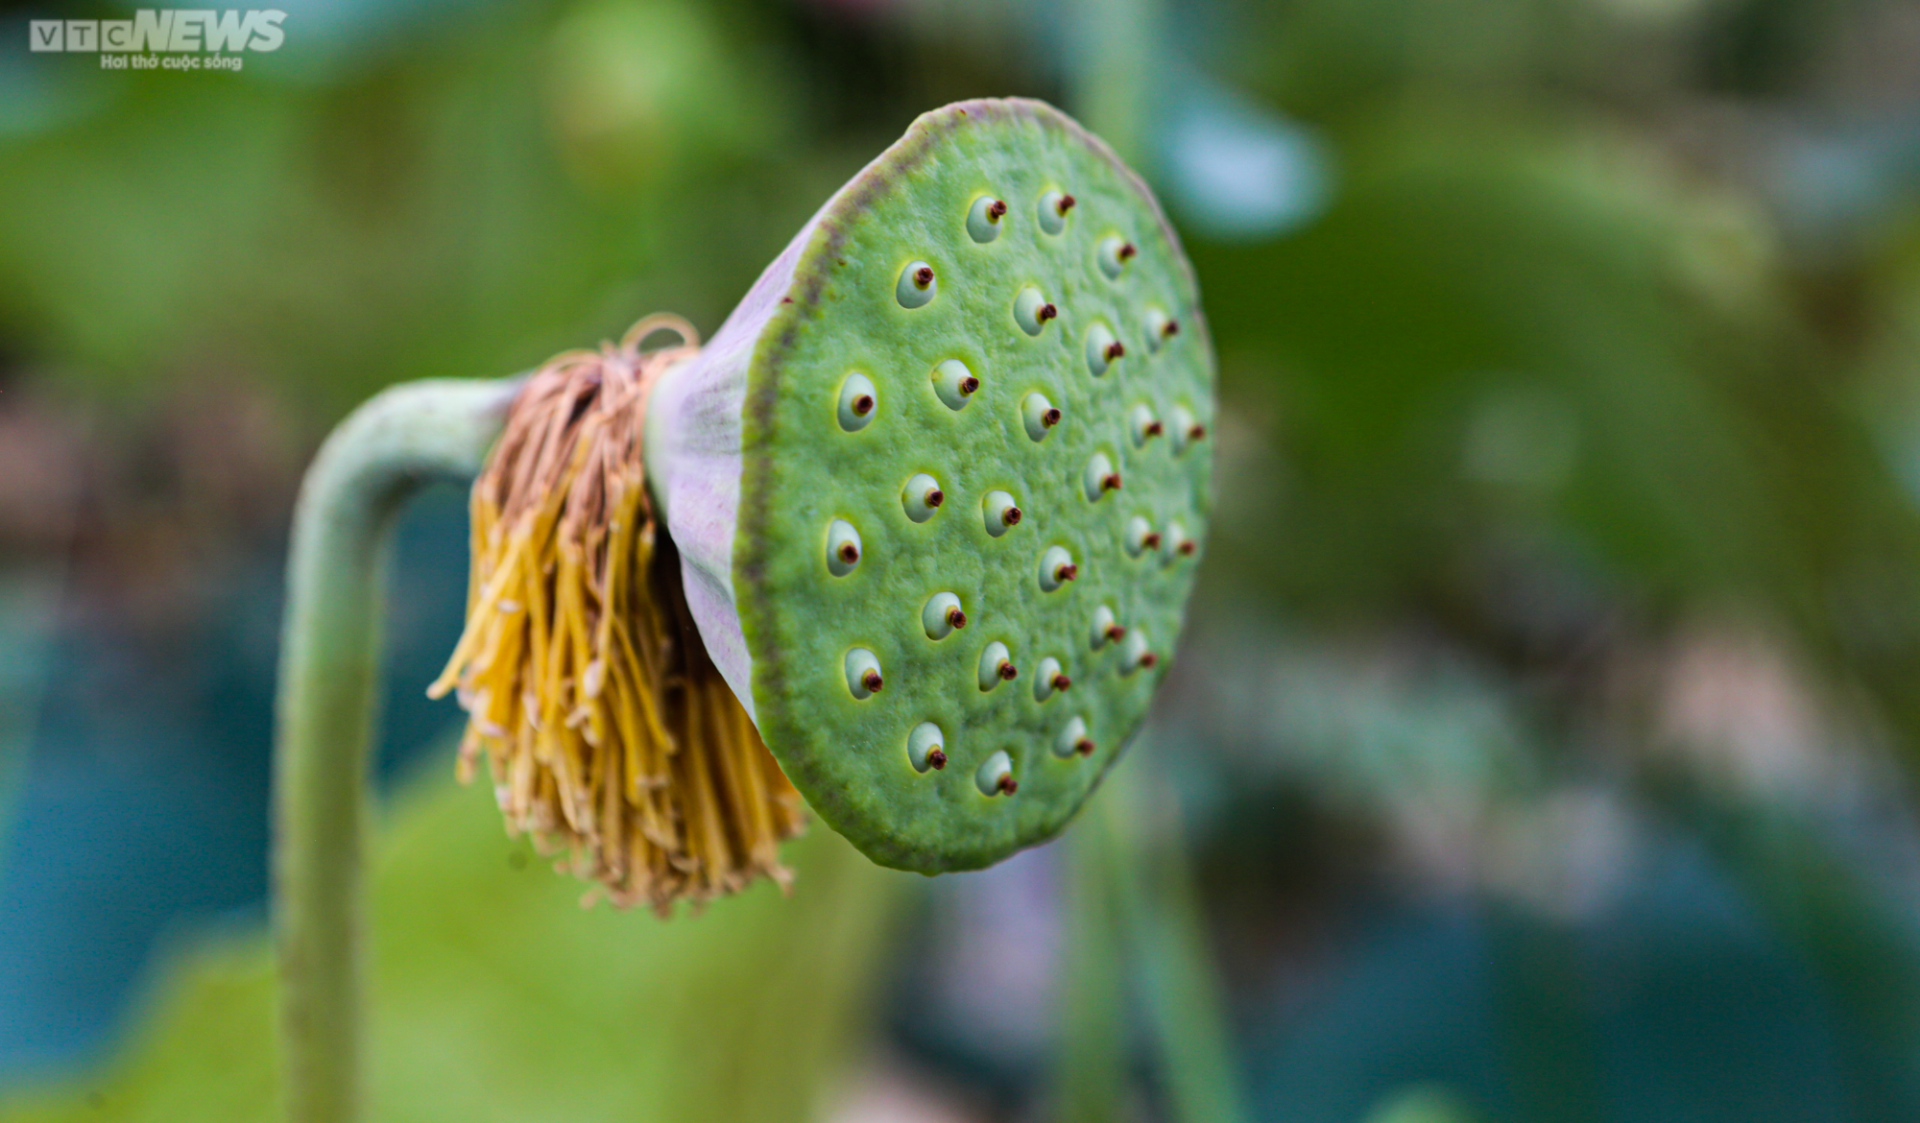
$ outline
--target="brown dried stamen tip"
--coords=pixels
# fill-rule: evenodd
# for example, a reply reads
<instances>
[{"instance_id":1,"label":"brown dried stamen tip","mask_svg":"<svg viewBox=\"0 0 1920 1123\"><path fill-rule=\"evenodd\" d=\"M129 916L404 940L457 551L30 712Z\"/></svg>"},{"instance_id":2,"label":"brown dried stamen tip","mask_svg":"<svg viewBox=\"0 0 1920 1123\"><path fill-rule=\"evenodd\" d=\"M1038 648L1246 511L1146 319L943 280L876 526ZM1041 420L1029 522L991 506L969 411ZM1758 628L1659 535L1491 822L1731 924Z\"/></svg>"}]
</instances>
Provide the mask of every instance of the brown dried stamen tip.
<instances>
[{"instance_id":1,"label":"brown dried stamen tip","mask_svg":"<svg viewBox=\"0 0 1920 1123\"><path fill-rule=\"evenodd\" d=\"M1090 755L1094 752L1096 747L1094 742L1089 738L1083 737L1074 743L1074 750L1081 755L1085 756Z\"/></svg>"},{"instance_id":2,"label":"brown dried stamen tip","mask_svg":"<svg viewBox=\"0 0 1920 1123\"><path fill-rule=\"evenodd\" d=\"M931 488L924 494L924 504L930 508L938 508L944 501L944 492L938 488Z\"/></svg>"},{"instance_id":3,"label":"brown dried stamen tip","mask_svg":"<svg viewBox=\"0 0 1920 1123\"><path fill-rule=\"evenodd\" d=\"M930 286L934 278L934 273L931 267L923 266L916 270L913 276L913 282L919 289L925 289Z\"/></svg>"},{"instance_id":4,"label":"brown dried stamen tip","mask_svg":"<svg viewBox=\"0 0 1920 1123\"><path fill-rule=\"evenodd\" d=\"M1001 679L1010 681L1017 677L1017 668L1008 660L1001 660L997 668L997 673Z\"/></svg>"},{"instance_id":5,"label":"brown dried stamen tip","mask_svg":"<svg viewBox=\"0 0 1920 1123\"><path fill-rule=\"evenodd\" d=\"M1054 691L1065 691L1069 689L1071 685L1071 679L1063 673L1056 673L1051 680L1051 686Z\"/></svg>"},{"instance_id":6,"label":"brown dried stamen tip","mask_svg":"<svg viewBox=\"0 0 1920 1123\"><path fill-rule=\"evenodd\" d=\"M1059 200L1056 205L1057 211L1060 215L1064 216L1075 205L1076 201L1075 197L1070 194L1065 194Z\"/></svg>"},{"instance_id":7,"label":"brown dried stamen tip","mask_svg":"<svg viewBox=\"0 0 1920 1123\"><path fill-rule=\"evenodd\" d=\"M882 689L883 681L881 674L877 670L869 669L863 673L861 680L863 686L869 693L877 693Z\"/></svg>"},{"instance_id":8,"label":"brown dried stamen tip","mask_svg":"<svg viewBox=\"0 0 1920 1123\"><path fill-rule=\"evenodd\" d=\"M941 748L934 748L927 753L927 763L936 770L943 769L947 762L947 756Z\"/></svg>"},{"instance_id":9,"label":"brown dried stamen tip","mask_svg":"<svg viewBox=\"0 0 1920 1123\"><path fill-rule=\"evenodd\" d=\"M1162 328L1162 336L1169 337L1176 335L1179 331L1179 322L1175 319L1169 319Z\"/></svg>"},{"instance_id":10,"label":"brown dried stamen tip","mask_svg":"<svg viewBox=\"0 0 1920 1123\"><path fill-rule=\"evenodd\" d=\"M1108 473L1100 480L1102 490L1116 490L1121 488L1122 484L1120 475L1117 473Z\"/></svg>"},{"instance_id":11,"label":"brown dried stamen tip","mask_svg":"<svg viewBox=\"0 0 1920 1123\"><path fill-rule=\"evenodd\" d=\"M1125 355L1125 347L1121 342L1115 341L1107 346L1104 353L1107 360L1110 361L1116 360Z\"/></svg>"},{"instance_id":12,"label":"brown dried stamen tip","mask_svg":"<svg viewBox=\"0 0 1920 1123\"><path fill-rule=\"evenodd\" d=\"M1017 791L1018 785L1011 774L1002 774L997 781L997 789L1001 794L1012 795Z\"/></svg>"},{"instance_id":13,"label":"brown dried stamen tip","mask_svg":"<svg viewBox=\"0 0 1920 1123\"><path fill-rule=\"evenodd\" d=\"M995 199L989 206L986 213L988 220L996 222L1006 214L1008 207L1004 201Z\"/></svg>"},{"instance_id":14,"label":"brown dried stamen tip","mask_svg":"<svg viewBox=\"0 0 1920 1123\"><path fill-rule=\"evenodd\" d=\"M860 551L858 546L850 541L842 544L838 551L839 557L844 563L852 564L858 561L860 557Z\"/></svg>"},{"instance_id":15,"label":"brown dried stamen tip","mask_svg":"<svg viewBox=\"0 0 1920 1123\"><path fill-rule=\"evenodd\" d=\"M1136 255L1137 249L1134 244L1130 242L1126 242L1117 251L1118 260L1125 261Z\"/></svg>"},{"instance_id":16,"label":"brown dried stamen tip","mask_svg":"<svg viewBox=\"0 0 1920 1123\"><path fill-rule=\"evenodd\" d=\"M1044 426L1050 428L1058 424L1062 417L1061 411L1057 408L1049 408L1042 415L1041 419Z\"/></svg>"},{"instance_id":17,"label":"brown dried stamen tip","mask_svg":"<svg viewBox=\"0 0 1920 1123\"><path fill-rule=\"evenodd\" d=\"M1057 307L1053 303L1049 302L1042 305L1035 314L1036 321L1044 322L1056 317L1058 313Z\"/></svg>"},{"instance_id":18,"label":"brown dried stamen tip","mask_svg":"<svg viewBox=\"0 0 1920 1123\"><path fill-rule=\"evenodd\" d=\"M958 388L962 395L969 396L979 388L980 383L977 377L969 375L960 381Z\"/></svg>"},{"instance_id":19,"label":"brown dried stamen tip","mask_svg":"<svg viewBox=\"0 0 1920 1123\"><path fill-rule=\"evenodd\" d=\"M1161 435L1164 431L1164 426L1162 422L1156 420L1147 424L1144 429L1144 433L1149 438Z\"/></svg>"},{"instance_id":20,"label":"brown dried stamen tip","mask_svg":"<svg viewBox=\"0 0 1920 1123\"><path fill-rule=\"evenodd\" d=\"M1177 548L1178 552L1184 556L1192 556L1196 550L1196 545L1192 540L1181 541Z\"/></svg>"},{"instance_id":21,"label":"brown dried stamen tip","mask_svg":"<svg viewBox=\"0 0 1920 1123\"><path fill-rule=\"evenodd\" d=\"M1197 441L1205 438L1207 434L1207 430L1204 425L1196 424L1189 429L1188 435L1191 440Z\"/></svg>"},{"instance_id":22,"label":"brown dried stamen tip","mask_svg":"<svg viewBox=\"0 0 1920 1123\"><path fill-rule=\"evenodd\" d=\"M957 607L949 608L946 617L948 625L955 629L964 628L967 622L967 618L963 610Z\"/></svg>"},{"instance_id":23,"label":"brown dried stamen tip","mask_svg":"<svg viewBox=\"0 0 1920 1123\"><path fill-rule=\"evenodd\" d=\"M1157 664L1158 660L1157 654L1151 651L1143 653L1139 658L1138 665L1144 668L1152 668Z\"/></svg>"},{"instance_id":24,"label":"brown dried stamen tip","mask_svg":"<svg viewBox=\"0 0 1920 1123\"><path fill-rule=\"evenodd\" d=\"M1057 581L1063 582L1073 580L1077 577L1078 569L1077 564L1065 563L1057 566L1054 574Z\"/></svg>"},{"instance_id":25,"label":"brown dried stamen tip","mask_svg":"<svg viewBox=\"0 0 1920 1123\"><path fill-rule=\"evenodd\" d=\"M1159 532L1151 532L1142 537L1142 544L1145 549L1157 549L1160 545L1162 540Z\"/></svg>"},{"instance_id":26,"label":"brown dried stamen tip","mask_svg":"<svg viewBox=\"0 0 1920 1123\"><path fill-rule=\"evenodd\" d=\"M1020 522L1022 518L1022 511L1017 507L1009 507L1004 512L1002 518L1003 523L1008 526L1014 525Z\"/></svg>"},{"instance_id":27,"label":"brown dried stamen tip","mask_svg":"<svg viewBox=\"0 0 1920 1123\"><path fill-rule=\"evenodd\" d=\"M854 399L851 406L853 412L858 416L864 416L872 411L876 402L871 395L861 394Z\"/></svg>"},{"instance_id":28,"label":"brown dried stamen tip","mask_svg":"<svg viewBox=\"0 0 1920 1123\"><path fill-rule=\"evenodd\" d=\"M1126 627L1115 623L1107 626L1104 632L1104 634L1109 641L1117 641L1123 638L1126 633Z\"/></svg>"}]
</instances>

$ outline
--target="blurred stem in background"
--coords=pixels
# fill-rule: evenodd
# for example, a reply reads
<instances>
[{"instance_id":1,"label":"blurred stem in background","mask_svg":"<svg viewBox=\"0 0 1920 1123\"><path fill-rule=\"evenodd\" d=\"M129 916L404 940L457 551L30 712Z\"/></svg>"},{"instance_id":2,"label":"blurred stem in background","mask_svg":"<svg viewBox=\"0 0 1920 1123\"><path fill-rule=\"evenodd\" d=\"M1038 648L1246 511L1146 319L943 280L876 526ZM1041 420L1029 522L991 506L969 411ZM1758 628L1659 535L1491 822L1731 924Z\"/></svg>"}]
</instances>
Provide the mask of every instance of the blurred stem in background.
<instances>
[{"instance_id":1,"label":"blurred stem in background","mask_svg":"<svg viewBox=\"0 0 1920 1123\"><path fill-rule=\"evenodd\" d=\"M1210 950L1183 840L1177 799L1171 787L1147 785L1142 778L1160 773L1150 743L1141 741L1127 765L1113 772L1069 842L1070 908L1063 1071L1060 1076L1061 1118L1069 1123L1125 1118L1127 1019L1123 981L1135 977L1166 1097L1167 1117L1179 1123L1246 1123L1252 1119L1236 1068L1219 975Z\"/></svg>"},{"instance_id":2,"label":"blurred stem in background","mask_svg":"<svg viewBox=\"0 0 1920 1123\"><path fill-rule=\"evenodd\" d=\"M295 513L280 684L275 781L275 928L282 983L281 1029L287 1117L300 1123L344 1123L357 1117L360 1097L362 858L379 636L382 567L393 516L405 501L433 482L473 477L498 433L518 381L426 381L386 390L349 417L324 444L306 478Z\"/></svg>"}]
</instances>

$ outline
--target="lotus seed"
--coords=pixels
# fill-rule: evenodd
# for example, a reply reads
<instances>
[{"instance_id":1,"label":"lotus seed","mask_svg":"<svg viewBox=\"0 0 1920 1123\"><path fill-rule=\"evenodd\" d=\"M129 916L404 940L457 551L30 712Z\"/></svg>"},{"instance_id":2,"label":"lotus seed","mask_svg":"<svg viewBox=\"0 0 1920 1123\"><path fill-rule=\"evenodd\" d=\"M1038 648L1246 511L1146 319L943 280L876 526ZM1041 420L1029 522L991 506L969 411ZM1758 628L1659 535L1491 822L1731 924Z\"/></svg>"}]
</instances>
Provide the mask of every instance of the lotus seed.
<instances>
[{"instance_id":1,"label":"lotus seed","mask_svg":"<svg viewBox=\"0 0 1920 1123\"><path fill-rule=\"evenodd\" d=\"M1038 336L1048 321L1057 317L1059 309L1052 303L1048 302L1038 289L1031 285L1019 290L1014 305L1016 319L1024 332L1031 336Z\"/></svg>"},{"instance_id":2,"label":"lotus seed","mask_svg":"<svg viewBox=\"0 0 1920 1123\"><path fill-rule=\"evenodd\" d=\"M827 558L830 571L836 576L846 576L856 567L862 556L861 541L859 534L851 524L842 519L836 519L830 524L827 545Z\"/></svg>"},{"instance_id":3,"label":"lotus seed","mask_svg":"<svg viewBox=\"0 0 1920 1123\"><path fill-rule=\"evenodd\" d=\"M963 408L980 386L979 380L964 363L956 359L946 359L936 366L933 372L933 384L937 394L948 407L956 411Z\"/></svg>"},{"instance_id":4,"label":"lotus seed","mask_svg":"<svg viewBox=\"0 0 1920 1123\"><path fill-rule=\"evenodd\" d=\"M1183 452L1189 444L1204 439L1207 431L1204 425L1198 422L1188 410L1181 406L1175 406L1170 413L1169 420L1174 451L1176 455Z\"/></svg>"},{"instance_id":5,"label":"lotus seed","mask_svg":"<svg viewBox=\"0 0 1920 1123\"><path fill-rule=\"evenodd\" d=\"M983 195L974 201L967 216L967 229L974 241L983 244L991 242L1000 234L1001 220L1007 212L1007 206L1004 201Z\"/></svg>"},{"instance_id":6,"label":"lotus seed","mask_svg":"<svg viewBox=\"0 0 1920 1123\"><path fill-rule=\"evenodd\" d=\"M1055 591L1078 576L1078 568L1066 548L1055 545L1043 552L1039 568L1039 582L1044 591Z\"/></svg>"},{"instance_id":7,"label":"lotus seed","mask_svg":"<svg viewBox=\"0 0 1920 1123\"><path fill-rule=\"evenodd\" d=\"M1083 485L1088 501L1096 501L1108 491L1119 489L1123 485L1120 476L1105 453L1096 452L1089 460L1084 474Z\"/></svg>"},{"instance_id":8,"label":"lotus seed","mask_svg":"<svg viewBox=\"0 0 1920 1123\"><path fill-rule=\"evenodd\" d=\"M1017 677L1017 669L1012 662L1009 649L1003 642L993 641L987 645L981 656L978 671L978 682L981 692L991 691L1002 681L1012 680Z\"/></svg>"},{"instance_id":9,"label":"lotus seed","mask_svg":"<svg viewBox=\"0 0 1920 1123\"><path fill-rule=\"evenodd\" d=\"M937 291L937 283L933 268L924 261L915 261L906 266L900 275L896 288L896 298L903 307L910 309L920 308L932 301Z\"/></svg>"},{"instance_id":10,"label":"lotus seed","mask_svg":"<svg viewBox=\"0 0 1920 1123\"><path fill-rule=\"evenodd\" d=\"M1096 324L1088 330L1086 345L1086 360L1090 371L1097 377L1104 375L1113 361L1125 355L1125 348L1104 324Z\"/></svg>"},{"instance_id":11,"label":"lotus seed","mask_svg":"<svg viewBox=\"0 0 1920 1123\"><path fill-rule=\"evenodd\" d=\"M1133 243L1111 235L1102 241L1098 249L1098 257L1101 270L1110 279L1117 279L1127 264L1136 254L1137 250Z\"/></svg>"},{"instance_id":12,"label":"lotus seed","mask_svg":"<svg viewBox=\"0 0 1920 1123\"><path fill-rule=\"evenodd\" d=\"M1172 322L1166 313L1158 307L1149 307L1144 316L1144 334L1147 345L1150 351L1158 352L1165 344L1166 339L1171 333L1168 329Z\"/></svg>"},{"instance_id":13,"label":"lotus seed","mask_svg":"<svg viewBox=\"0 0 1920 1123\"><path fill-rule=\"evenodd\" d=\"M840 426L849 433L863 428L872 420L877 403L877 393L873 382L865 373L854 372L844 380L840 392L837 411Z\"/></svg>"},{"instance_id":14,"label":"lotus seed","mask_svg":"<svg viewBox=\"0 0 1920 1123\"><path fill-rule=\"evenodd\" d=\"M1058 235L1065 229L1067 213L1074 207L1076 201L1072 195L1054 191L1048 191L1041 196L1037 210L1039 225L1044 232L1050 235Z\"/></svg>"},{"instance_id":15,"label":"lotus seed","mask_svg":"<svg viewBox=\"0 0 1920 1123\"><path fill-rule=\"evenodd\" d=\"M1160 544L1161 536L1153 530L1151 523L1144 517L1137 515L1129 519L1125 529L1125 545L1128 553L1136 557L1149 550L1157 550Z\"/></svg>"},{"instance_id":16,"label":"lotus seed","mask_svg":"<svg viewBox=\"0 0 1920 1123\"><path fill-rule=\"evenodd\" d=\"M986 529L991 536L999 537L1021 521L1022 514L1013 497L1005 490L990 491L983 502L983 510Z\"/></svg>"},{"instance_id":17,"label":"lotus seed","mask_svg":"<svg viewBox=\"0 0 1920 1123\"><path fill-rule=\"evenodd\" d=\"M1130 426L1136 447L1144 446L1147 441L1163 433L1164 425L1153 413L1150 407L1143 403L1135 406L1130 413Z\"/></svg>"},{"instance_id":18,"label":"lotus seed","mask_svg":"<svg viewBox=\"0 0 1920 1123\"><path fill-rule=\"evenodd\" d=\"M1052 747L1053 754L1063 759L1071 758L1077 755L1089 755L1095 750L1095 745L1088 735L1086 723L1083 718L1076 716L1068 721L1061 729L1054 739Z\"/></svg>"},{"instance_id":19,"label":"lotus seed","mask_svg":"<svg viewBox=\"0 0 1920 1123\"><path fill-rule=\"evenodd\" d=\"M908 516L914 523L925 523L944 502L944 494L935 478L925 473L919 473L910 478L902 492L903 505Z\"/></svg>"},{"instance_id":20,"label":"lotus seed","mask_svg":"<svg viewBox=\"0 0 1920 1123\"><path fill-rule=\"evenodd\" d=\"M1108 642L1117 641L1126 634L1126 628L1119 624L1111 608L1102 604L1095 609L1090 636L1090 646L1096 650Z\"/></svg>"},{"instance_id":21,"label":"lotus seed","mask_svg":"<svg viewBox=\"0 0 1920 1123\"><path fill-rule=\"evenodd\" d=\"M1025 396L1022 405L1023 419L1026 431L1033 441L1043 440L1062 417L1061 411L1051 403L1046 396L1038 392L1032 392Z\"/></svg>"},{"instance_id":22,"label":"lotus seed","mask_svg":"<svg viewBox=\"0 0 1920 1123\"><path fill-rule=\"evenodd\" d=\"M929 638L936 640L943 639L953 631L965 627L967 619L957 595L951 592L942 592L934 595L923 608L922 617L923 627Z\"/></svg>"},{"instance_id":23,"label":"lotus seed","mask_svg":"<svg viewBox=\"0 0 1920 1123\"><path fill-rule=\"evenodd\" d=\"M1128 632L1122 646L1122 664L1120 669L1122 674L1130 674L1137 669L1150 669L1155 666L1158 660L1157 654L1149 649L1147 638L1142 630L1135 629Z\"/></svg>"},{"instance_id":24,"label":"lotus seed","mask_svg":"<svg viewBox=\"0 0 1920 1123\"><path fill-rule=\"evenodd\" d=\"M913 729L908 737L907 748L910 762L917 772L925 773L930 768L936 770L943 769L948 760L944 749L944 735L939 726L931 722L923 722Z\"/></svg>"},{"instance_id":25,"label":"lotus seed","mask_svg":"<svg viewBox=\"0 0 1920 1123\"><path fill-rule=\"evenodd\" d=\"M1065 674L1059 661L1051 656L1041 659L1034 685L1034 693L1036 701L1045 701L1054 693L1067 691L1071 685L1071 678Z\"/></svg>"},{"instance_id":26,"label":"lotus seed","mask_svg":"<svg viewBox=\"0 0 1920 1123\"><path fill-rule=\"evenodd\" d=\"M983 795L991 796L999 794L1013 795L1019 786L1013 777L1012 763L1008 753L1002 750L994 753L982 764L976 774L976 784Z\"/></svg>"},{"instance_id":27,"label":"lotus seed","mask_svg":"<svg viewBox=\"0 0 1920 1123\"><path fill-rule=\"evenodd\" d=\"M848 652L844 661L844 666L848 688L856 699L865 700L882 689L883 680L877 658L872 651L864 648L855 648Z\"/></svg>"},{"instance_id":28,"label":"lotus seed","mask_svg":"<svg viewBox=\"0 0 1920 1123\"><path fill-rule=\"evenodd\" d=\"M1168 524L1163 561L1170 564L1179 557L1192 556L1197 550L1196 544L1188 537L1182 524L1178 520Z\"/></svg>"}]
</instances>

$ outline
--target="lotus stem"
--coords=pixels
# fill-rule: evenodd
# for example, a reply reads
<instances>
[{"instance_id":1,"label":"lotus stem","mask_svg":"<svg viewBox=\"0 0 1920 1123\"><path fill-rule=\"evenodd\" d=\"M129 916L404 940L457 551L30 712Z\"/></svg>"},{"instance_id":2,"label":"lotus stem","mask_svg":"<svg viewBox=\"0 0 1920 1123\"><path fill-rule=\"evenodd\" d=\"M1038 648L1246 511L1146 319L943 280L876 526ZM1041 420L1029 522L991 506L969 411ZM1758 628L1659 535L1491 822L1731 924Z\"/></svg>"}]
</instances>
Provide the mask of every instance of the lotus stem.
<instances>
[{"instance_id":1,"label":"lotus stem","mask_svg":"<svg viewBox=\"0 0 1920 1123\"><path fill-rule=\"evenodd\" d=\"M329 436L304 480L294 517L279 688L275 753L274 926L280 977L281 1060L287 1118L295 1123L348 1123L360 1113L362 853L378 656L381 570L394 514L405 501L433 482L472 478L499 432L519 380L420 382L390 389L360 407Z\"/></svg>"}]
</instances>

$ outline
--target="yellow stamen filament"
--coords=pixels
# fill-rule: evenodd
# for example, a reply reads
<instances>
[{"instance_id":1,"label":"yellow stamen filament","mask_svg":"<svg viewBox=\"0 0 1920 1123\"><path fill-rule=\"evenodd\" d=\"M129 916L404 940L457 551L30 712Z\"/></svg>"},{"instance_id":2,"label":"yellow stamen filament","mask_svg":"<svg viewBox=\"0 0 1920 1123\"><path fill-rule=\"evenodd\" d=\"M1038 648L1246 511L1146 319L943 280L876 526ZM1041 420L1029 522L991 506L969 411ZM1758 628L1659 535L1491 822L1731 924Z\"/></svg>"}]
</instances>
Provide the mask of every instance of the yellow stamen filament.
<instances>
[{"instance_id":1,"label":"yellow stamen filament","mask_svg":"<svg viewBox=\"0 0 1920 1123\"><path fill-rule=\"evenodd\" d=\"M804 823L801 801L698 641L681 592L677 558L652 515L641 456L642 419L653 383L663 370L697 352L697 334L678 317L652 316L635 325L618 346L559 354L531 377L512 408L504 434L471 492L472 560L467 626L431 696L455 691L471 720L459 753L458 776L469 782L486 752L510 835L530 834L545 852L569 851L574 873L595 879L617 907L645 904L665 915L680 898L699 903L739 891L763 875L786 887L792 876L779 862L778 843L799 833ZM639 343L662 328L680 334L683 346L643 353Z\"/></svg>"}]
</instances>

